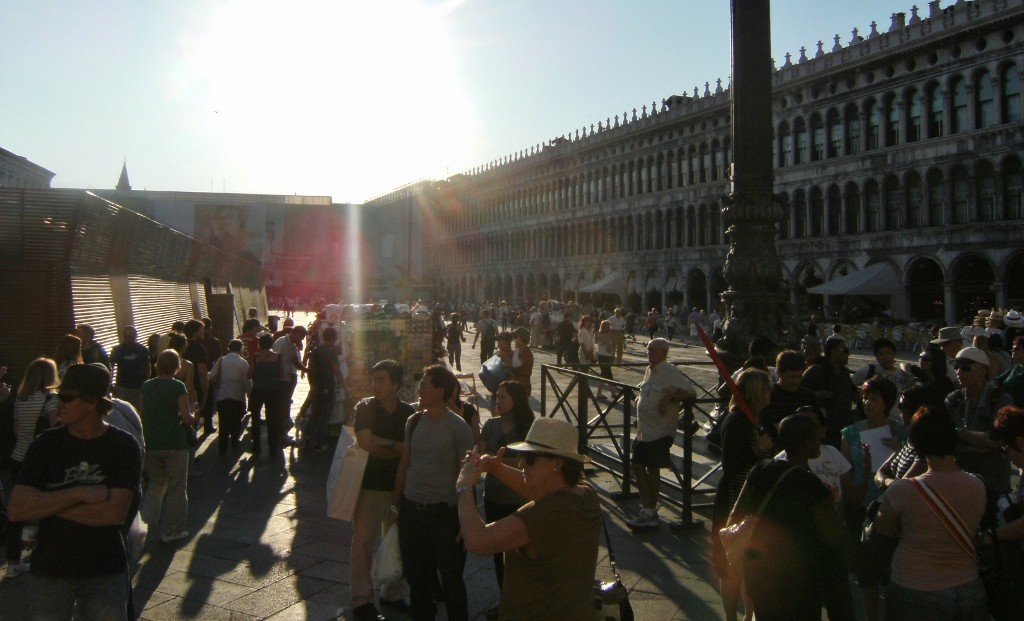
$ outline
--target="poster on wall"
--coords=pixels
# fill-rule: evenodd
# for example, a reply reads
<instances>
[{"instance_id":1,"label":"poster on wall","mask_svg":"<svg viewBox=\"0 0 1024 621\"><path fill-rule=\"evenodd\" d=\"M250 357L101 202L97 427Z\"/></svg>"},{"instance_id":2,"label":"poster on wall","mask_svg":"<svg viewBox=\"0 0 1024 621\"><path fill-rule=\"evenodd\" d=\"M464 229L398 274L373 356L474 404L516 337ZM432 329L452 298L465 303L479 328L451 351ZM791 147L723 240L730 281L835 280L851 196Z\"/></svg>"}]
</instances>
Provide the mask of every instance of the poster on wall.
<instances>
[{"instance_id":1,"label":"poster on wall","mask_svg":"<svg viewBox=\"0 0 1024 621\"><path fill-rule=\"evenodd\" d=\"M241 253L244 257L261 262L263 255L264 208L260 207L233 205L195 205L195 236L198 240L230 253Z\"/></svg>"}]
</instances>

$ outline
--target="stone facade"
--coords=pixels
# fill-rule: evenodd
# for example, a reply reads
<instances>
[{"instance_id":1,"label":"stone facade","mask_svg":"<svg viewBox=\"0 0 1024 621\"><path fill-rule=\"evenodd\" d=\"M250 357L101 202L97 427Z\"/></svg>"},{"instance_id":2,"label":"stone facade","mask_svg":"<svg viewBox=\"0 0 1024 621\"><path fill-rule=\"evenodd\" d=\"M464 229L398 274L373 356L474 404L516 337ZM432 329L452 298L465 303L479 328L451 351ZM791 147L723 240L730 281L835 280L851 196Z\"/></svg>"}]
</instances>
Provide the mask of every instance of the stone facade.
<instances>
[{"instance_id":1,"label":"stone facade","mask_svg":"<svg viewBox=\"0 0 1024 621\"><path fill-rule=\"evenodd\" d=\"M0 187L7 187L31 189L38 189L49 188L55 174L22 156L17 155L0 147Z\"/></svg>"},{"instance_id":2,"label":"stone facade","mask_svg":"<svg viewBox=\"0 0 1024 621\"><path fill-rule=\"evenodd\" d=\"M854 33L844 46L837 34L829 51L821 41L813 54L803 48L795 62L788 54L773 79L775 192L786 208L777 243L789 297L804 312L891 308L896 317L952 323L988 306L1024 306L1024 211L1022 93L1024 30L1024 0L960 0L946 7L934 0L922 12L896 13L887 32ZM713 308L726 285L721 271L729 247L721 216L722 198L730 193L730 92L719 83L688 95L673 96L479 168L425 187L419 205L431 208L433 226L423 255L435 269L438 297L450 300L492 300L583 299L587 290L638 310L672 304ZM806 290L880 262L889 263L898 283L891 296L811 295Z\"/></svg>"}]
</instances>

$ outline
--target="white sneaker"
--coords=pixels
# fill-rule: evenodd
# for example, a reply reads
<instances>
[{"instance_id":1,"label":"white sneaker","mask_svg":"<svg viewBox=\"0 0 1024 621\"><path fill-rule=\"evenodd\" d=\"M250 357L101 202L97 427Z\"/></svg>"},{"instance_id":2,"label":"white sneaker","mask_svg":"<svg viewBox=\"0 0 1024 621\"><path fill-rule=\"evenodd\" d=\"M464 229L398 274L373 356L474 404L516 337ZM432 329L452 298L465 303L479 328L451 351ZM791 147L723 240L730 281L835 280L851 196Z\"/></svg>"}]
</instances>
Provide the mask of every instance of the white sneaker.
<instances>
[{"instance_id":1,"label":"white sneaker","mask_svg":"<svg viewBox=\"0 0 1024 621\"><path fill-rule=\"evenodd\" d=\"M9 562L6 569L5 578L15 578L22 574L30 572L30 566L28 562L19 562L11 563Z\"/></svg>"},{"instance_id":2,"label":"white sneaker","mask_svg":"<svg viewBox=\"0 0 1024 621\"><path fill-rule=\"evenodd\" d=\"M161 541L166 544L175 542L183 540L188 538L190 534L188 531L180 531L182 532L173 533L169 535L165 535L161 537Z\"/></svg>"},{"instance_id":3,"label":"white sneaker","mask_svg":"<svg viewBox=\"0 0 1024 621\"><path fill-rule=\"evenodd\" d=\"M627 521L627 525L631 528L641 529L655 527L659 525L659 520L657 515L657 511L653 509L643 508L636 518Z\"/></svg>"}]
</instances>

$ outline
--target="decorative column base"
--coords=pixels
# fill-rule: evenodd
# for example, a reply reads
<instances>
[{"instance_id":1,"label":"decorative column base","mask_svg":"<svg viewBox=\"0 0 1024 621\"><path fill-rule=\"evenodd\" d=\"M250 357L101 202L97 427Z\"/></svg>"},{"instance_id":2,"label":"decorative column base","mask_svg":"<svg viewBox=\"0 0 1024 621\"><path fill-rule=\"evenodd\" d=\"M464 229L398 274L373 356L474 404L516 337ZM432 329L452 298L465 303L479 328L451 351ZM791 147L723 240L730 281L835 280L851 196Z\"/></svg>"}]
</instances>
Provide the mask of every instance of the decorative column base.
<instances>
[{"instance_id":1,"label":"decorative column base","mask_svg":"<svg viewBox=\"0 0 1024 621\"><path fill-rule=\"evenodd\" d=\"M734 361L739 357L745 358L750 341L757 336L766 336L781 346L796 345L804 332L793 306L787 302L783 286L781 265L775 245L776 223L782 219L783 209L771 196L753 196L734 193L724 200L723 221L727 227L726 234L730 239L730 249L722 272L730 288L721 295L727 307L723 326L724 336L716 345Z\"/></svg>"}]
</instances>

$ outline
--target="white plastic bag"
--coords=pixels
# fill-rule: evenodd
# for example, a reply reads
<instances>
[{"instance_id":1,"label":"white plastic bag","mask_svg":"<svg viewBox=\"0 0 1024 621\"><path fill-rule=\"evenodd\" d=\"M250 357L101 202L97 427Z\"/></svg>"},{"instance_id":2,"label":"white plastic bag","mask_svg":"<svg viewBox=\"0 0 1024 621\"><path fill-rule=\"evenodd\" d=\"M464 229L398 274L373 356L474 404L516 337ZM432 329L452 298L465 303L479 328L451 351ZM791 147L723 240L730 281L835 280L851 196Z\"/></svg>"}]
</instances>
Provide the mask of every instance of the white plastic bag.
<instances>
[{"instance_id":1,"label":"white plastic bag","mask_svg":"<svg viewBox=\"0 0 1024 621\"><path fill-rule=\"evenodd\" d=\"M391 584L401 580L403 576L397 524L394 524L388 528L373 559L371 576L375 584Z\"/></svg>"},{"instance_id":2,"label":"white plastic bag","mask_svg":"<svg viewBox=\"0 0 1024 621\"><path fill-rule=\"evenodd\" d=\"M351 522L353 516L369 454L355 443L354 436L350 428L344 427L338 442L328 477L326 490L327 496L327 516Z\"/></svg>"}]
</instances>

